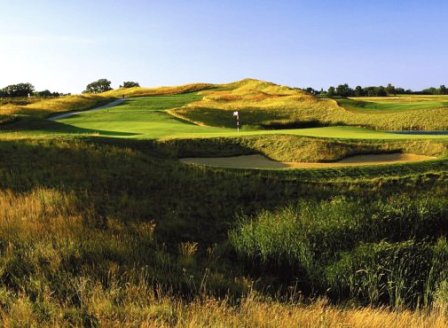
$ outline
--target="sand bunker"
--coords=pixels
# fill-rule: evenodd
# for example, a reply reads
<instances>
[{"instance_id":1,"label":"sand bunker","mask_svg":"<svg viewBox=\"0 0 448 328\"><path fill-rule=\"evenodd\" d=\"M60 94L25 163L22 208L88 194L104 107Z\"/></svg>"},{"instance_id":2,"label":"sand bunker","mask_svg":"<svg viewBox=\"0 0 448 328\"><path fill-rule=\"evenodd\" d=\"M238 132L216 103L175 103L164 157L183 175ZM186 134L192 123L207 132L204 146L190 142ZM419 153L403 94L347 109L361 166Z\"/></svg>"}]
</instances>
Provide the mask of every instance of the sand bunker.
<instances>
[{"instance_id":1,"label":"sand bunker","mask_svg":"<svg viewBox=\"0 0 448 328\"><path fill-rule=\"evenodd\" d=\"M352 166L375 165L381 165L397 163L414 162L435 159L435 157L421 155L401 153L394 153L390 154L372 154L351 156L336 162L326 163L314 163L292 162L280 162L269 159L261 155L249 155L229 157L201 158L185 158L181 159L182 162L188 164L194 164L225 168L244 168L267 169L308 168L326 168Z\"/></svg>"}]
</instances>

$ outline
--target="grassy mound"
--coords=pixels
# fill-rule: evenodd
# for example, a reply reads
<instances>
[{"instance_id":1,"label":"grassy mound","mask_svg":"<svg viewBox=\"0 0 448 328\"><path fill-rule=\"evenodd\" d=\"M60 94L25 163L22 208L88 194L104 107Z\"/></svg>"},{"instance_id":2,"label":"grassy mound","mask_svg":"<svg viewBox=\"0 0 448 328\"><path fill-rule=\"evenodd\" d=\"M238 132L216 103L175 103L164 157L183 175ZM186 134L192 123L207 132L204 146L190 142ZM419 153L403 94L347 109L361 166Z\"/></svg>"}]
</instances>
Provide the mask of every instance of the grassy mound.
<instances>
[{"instance_id":1,"label":"grassy mound","mask_svg":"<svg viewBox=\"0 0 448 328\"><path fill-rule=\"evenodd\" d=\"M448 141L426 140L413 141L371 140L353 140L314 138L310 138L292 135L261 135L257 136L250 136L230 138L184 139L172 139L159 142L161 147L173 157L212 157L233 156L255 154L261 154L271 159L282 162L334 162L350 156L363 154L398 153L412 153L430 156L442 156L448 154Z\"/></svg>"},{"instance_id":2,"label":"grassy mound","mask_svg":"<svg viewBox=\"0 0 448 328\"><path fill-rule=\"evenodd\" d=\"M142 323L147 317L162 320L164 309L173 309L174 304L190 307L186 300L200 296L228 297L230 302L235 302L252 289L266 296L272 295L271 290L278 291L279 301L288 297L288 290L296 290L303 297L320 295L335 301L349 301L362 305L378 290L379 296L373 304L414 305L418 297L427 296L428 304L444 293L438 283L445 271L444 263L446 224L446 162L376 170L364 169L306 173L292 173L231 171L185 167L169 156L160 142L113 139L74 140L70 139L0 140L0 246L2 251L0 272L2 312L6 318L30 320L40 326L54 322L77 325L87 322L107 324L113 319L123 324L132 319ZM428 262L418 261L419 267L393 260L412 254L420 259L429 254ZM371 277L383 277L386 272L398 272L388 276L387 284L356 272L378 268ZM383 286L398 286L393 294ZM409 284L414 278L426 286ZM331 200L335 194L346 196Z\"/></svg>"},{"instance_id":3,"label":"grassy mound","mask_svg":"<svg viewBox=\"0 0 448 328\"><path fill-rule=\"evenodd\" d=\"M419 97L396 97L394 102L387 100L345 100L337 101L329 99L320 99L303 91L256 80L244 80L201 92L204 98L183 108L177 109L176 114L192 121L207 125L225 127L231 127L235 125L234 119L229 111L240 110L243 125L265 128L285 128L336 125L357 125L384 130L448 130L448 124L447 105L448 97ZM412 104L405 104L403 99L411 99ZM380 112L383 115L374 115Z\"/></svg>"},{"instance_id":4,"label":"grassy mound","mask_svg":"<svg viewBox=\"0 0 448 328\"><path fill-rule=\"evenodd\" d=\"M46 99L32 99L29 103L23 104L17 104L11 103L0 106L0 114L10 116L38 117L44 117L56 113L74 110L85 110L105 104L113 100L113 98L100 95L76 95L72 96L68 96Z\"/></svg>"},{"instance_id":5,"label":"grassy mound","mask_svg":"<svg viewBox=\"0 0 448 328\"><path fill-rule=\"evenodd\" d=\"M154 139L181 138L238 137L242 136L280 134L346 139L398 139L402 140L415 139L444 139L448 137L441 135L428 135L424 136L414 135L403 135L386 133L355 127L335 127L277 130L244 129L238 133L235 128L223 128L199 125L179 115L169 115L178 111L172 108L183 108L202 99L201 95L197 93L184 93L184 94L127 98L123 104L106 110L78 115L58 120L51 124L43 121L40 127L32 127L43 133L50 134L89 135L111 136L125 138ZM235 123L231 112L227 112L229 122Z\"/></svg>"},{"instance_id":6,"label":"grassy mound","mask_svg":"<svg viewBox=\"0 0 448 328\"><path fill-rule=\"evenodd\" d=\"M102 111L81 114L54 122L40 119L39 115L72 108L68 99L85 104L108 97L66 98L67 104L59 101L20 105L29 108L40 125L21 125L26 132L0 132L0 323L5 326L94 326L127 325L194 326L232 322L235 326L268 324L273 316L285 326L318 322L324 325L342 321L354 326L373 320L404 326L422 323L445 324L447 307L448 209L447 195L448 169L446 137L393 135L351 127L334 127L281 131L247 131L237 134L234 130L196 125L169 115L167 109L195 110L194 103L209 102L225 106L214 110L229 113L231 103L264 104L266 110L255 107L255 111L277 111L279 103L309 103L336 106L333 101L316 99L297 90L257 81L249 80L192 93L131 98L119 106ZM178 162L178 157L206 155L210 156L260 153L277 160L332 161L354 154L398 152L440 155L438 160L378 167L359 167L282 171L229 170L186 166ZM342 306L387 306L396 310L423 308L428 312L393 312L377 309L344 310L319 303L310 306L298 305L322 297Z\"/></svg>"},{"instance_id":7,"label":"grassy mound","mask_svg":"<svg viewBox=\"0 0 448 328\"><path fill-rule=\"evenodd\" d=\"M150 88L139 87L127 88L121 88L102 93L101 95L107 97L138 97L143 96L172 95L188 93L196 92L209 89L215 87L215 85L206 83L195 83L172 87L170 86L166 87Z\"/></svg>"}]
</instances>

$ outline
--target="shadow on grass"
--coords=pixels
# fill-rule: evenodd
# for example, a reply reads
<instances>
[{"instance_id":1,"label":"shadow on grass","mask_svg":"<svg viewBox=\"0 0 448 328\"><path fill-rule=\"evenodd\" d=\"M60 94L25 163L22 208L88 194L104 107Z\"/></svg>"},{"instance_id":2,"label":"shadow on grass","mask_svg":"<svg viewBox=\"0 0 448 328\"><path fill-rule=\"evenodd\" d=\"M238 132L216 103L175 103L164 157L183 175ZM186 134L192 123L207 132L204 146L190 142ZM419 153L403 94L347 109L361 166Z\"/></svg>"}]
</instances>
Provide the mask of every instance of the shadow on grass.
<instances>
[{"instance_id":1,"label":"shadow on grass","mask_svg":"<svg viewBox=\"0 0 448 328\"><path fill-rule=\"evenodd\" d=\"M342 183L326 184L325 180L340 177L340 171L329 171L317 173L211 169L180 164L174 157L195 151L194 147L185 149L181 143L159 143L155 141L127 140L99 137L90 139L79 138L71 139L0 140L0 191L17 195L35 192L41 204L58 211L65 206L72 213L79 213L82 217L84 227L104 235L104 239L96 242L96 248L90 249L90 245L80 241L76 247L84 247L85 251L78 256L67 255L66 259L77 269L84 263L116 263L120 265L154 265L154 259L162 253L148 253L149 245L144 234L135 245L127 246L124 240L117 247L110 234L114 226L109 227L111 219L116 220L127 230L132 230L135 223L154 223L156 242L163 246L163 253L166 259L157 269L160 277L168 283L175 282L184 277L185 258L179 255L179 243L192 242L199 244L198 253L191 265L197 277L202 277L206 266L215 258L214 266L223 272L224 290L235 282L235 278L243 272L253 273L242 266L235 253L227 242L229 233L239 222L241 214L251 217L265 210L275 210L295 203L300 199L331 199L335 194L346 195L374 195L379 193L366 182L358 187L354 183L347 186ZM276 276L280 282L293 281L298 273L303 281L308 282L307 273L274 264L270 267L264 266L260 274L268 273L267 284ZM70 204L65 204L63 199L46 197L46 189L65 195L72 195ZM391 193L406 189L397 180L386 190ZM231 144L221 150L230 153L244 150L243 146ZM428 172L446 172L445 167L430 167ZM434 181L428 181L426 185L433 193L435 186ZM367 171L359 169L359 177L364 177ZM208 249L217 251L208 257ZM384 169L374 174L384 176ZM135 233L140 236L143 230L137 229ZM253 262L256 270L259 262ZM425 183L419 182L420 190ZM414 190L414 185L407 188ZM119 229L116 234L122 235Z\"/></svg>"},{"instance_id":2,"label":"shadow on grass","mask_svg":"<svg viewBox=\"0 0 448 328\"><path fill-rule=\"evenodd\" d=\"M54 133L61 133L83 135L89 134L87 135L114 136L134 136L139 134L124 132L112 131L98 130L88 129L82 128L67 124L62 123L57 121L53 121L42 119L37 119L23 118L10 124L6 124L0 127L1 130L10 132L19 131L30 131Z\"/></svg>"}]
</instances>

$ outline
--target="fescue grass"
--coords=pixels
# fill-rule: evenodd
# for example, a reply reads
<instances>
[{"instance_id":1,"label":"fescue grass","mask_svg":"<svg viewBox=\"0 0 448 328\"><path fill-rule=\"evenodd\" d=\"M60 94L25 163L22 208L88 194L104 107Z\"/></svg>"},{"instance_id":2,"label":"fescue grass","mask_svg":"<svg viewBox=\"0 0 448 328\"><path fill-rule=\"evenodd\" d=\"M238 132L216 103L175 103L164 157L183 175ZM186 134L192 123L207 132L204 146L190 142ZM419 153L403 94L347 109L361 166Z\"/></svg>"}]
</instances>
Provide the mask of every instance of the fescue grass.
<instances>
[{"instance_id":1,"label":"fescue grass","mask_svg":"<svg viewBox=\"0 0 448 328\"><path fill-rule=\"evenodd\" d=\"M207 83L194 83L178 86L171 87L173 86L153 88L136 87L130 88L121 88L105 92L101 94L102 96L119 98L122 97L133 97L150 96L171 95L189 93L198 92L198 91L210 89L216 87L215 85Z\"/></svg>"},{"instance_id":2,"label":"fescue grass","mask_svg":"<svg viewBox=\"0 0 448 328\"><path fill-rule=\"evenodd\" d=\"M311 290L325 291L334 299L341 300L348 299L371 305L387 304L398 308L408 306L412 307L426 305L432 302L448 275L448 267L444 261L448 256L448 245L446 241L448 204L444 198L434 199L423 198L410 203L408 199L391 198L390 204L356 201L336 198L329 202L301 202L295 207L288 207L276 212L262 212L255 218L242 218L237 228L230 235L230 240L240 254L253 261L251 265L258 272L280 270L284 281L291 277L297 277L297 283L303 291L307 285Z\"/></svg>"},{"instance_id":3,"label":"fescue grass","mask_svg":"<svg viewBox=\"0 0 448 328\"><path fill-rule=\"evenodd\" d=\"M26 104L7 104L0 106L0 114L4 115L32 117L42 118L55 113L74 110L85 110L105 104L113 100L113 97L109 97L98 95L75 95L73 96L68 96L46 99L39 99Z\"/></svg>"},{"instance_id":4,"label":"fescue grass","mask_svg":"<svg viewBox=\"0 0 448 328\"><path fill-rule=\"evenodd\" d=\"M248 327L330 327L341 325L352 327L445 327L447 322L448 223L446 137L397 135L353 127L332 127L275 131L267 130L247 130L237 133L231 129L198 126L169 115L166 110L188 106L215 92L220 92L212 102L268 103L274 98L291 100L299 93L307 100L310 96L293 89L251 80L227 85L217 85L199 95L187 87L176 91L183 94L130 98L122 105L102 111L82 114L56 122L42 120L50 112L73 109L77 100L90 108L92 99L107 99L100 95L74 100L72 108L60 102L40 104L28 113L32 119L8 125L0 135L0 321L2 326L67 326ZM355 153L410 152L441 156L436 160L419 163L369 167L282 171L229 170L185 166L178 161L178 156L261 153L278 160L332 161Z\"/></svg>"},{"instance_id":5,"label":"fescue grass","mask_svg":"<svg viewBox=\"0 0 448 328\"><path fill-rule=\"evenodd\" d=\"M224 137L234 137L260 135L291 135L347 139L399 139L403 140L414 139L448 139L446 135L409 135L386 133L358 127L333 127L298 129L264 130L248 129L244 127L244 114L242 114L243 130L237 133L236 128L225 128L197 125L188 121L180 119L169 114L167 110L177 113L173 108L181 108L201 98L197 93L188 93L179 95L142 97L127 99L124 104L106 110L91 113L87 112L79 115L59 120L51 126L47 124L42 126L44 131L72 134L91 134L127 138L150 139L185 138ZM235 120L229 111L226 118L235 125Z\"/></svg>"},{"instance_id":6,"label":"fescue grass","mask_svg":"<svg viewBox=\"0 0 448 328\"><path fill-rule=\"evenodd\" d=\"M395 97L396 101L378 99L346 100L319 99L300 90L255 80L244 80L219 88L201 92L204 98L183 108L176 110L176 113L193 121L212 126L227 127L232 126L230 111L240 110L243 124L267 128L299 126L351 125L360 125L374 129L383 130L448 130L448 115L446 115L448 98L438 97ZM410 99L412 104L405 103L405 99ZM383 115L374 115L380 112Z\"/></svg>"}]
</instances>

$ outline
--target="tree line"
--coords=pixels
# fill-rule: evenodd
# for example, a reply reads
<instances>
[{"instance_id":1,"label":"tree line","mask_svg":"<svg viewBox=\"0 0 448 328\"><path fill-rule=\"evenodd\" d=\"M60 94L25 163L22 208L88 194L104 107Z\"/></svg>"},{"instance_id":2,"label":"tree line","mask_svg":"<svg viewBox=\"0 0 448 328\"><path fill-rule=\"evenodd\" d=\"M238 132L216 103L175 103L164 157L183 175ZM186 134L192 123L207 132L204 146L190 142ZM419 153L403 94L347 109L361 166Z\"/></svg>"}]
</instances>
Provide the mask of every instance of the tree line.
<instances>
[{"instance_id":1,"label":"tree line","mask_svg":"<svg viewBox=\"0 0 448 328\"><path fill-rule=\"evenodd\" d=\"M111 86L111 81L103 78L88 84L83 92L84 93L95 93L93 94L109 91L113 89ZM122 85L119 86L119 88L125 88L140 87L140 85L138 82L128 81L124 81Z\"/></svg>"},{"instance_id":2,"label":"tree line","mask_svg":"<svg viewBox=\"0 0 448 328\"><path fill-rule=\"evenodd\" d=\"M0 89L0 98L15 98L32 97L30 96L45 98L58 97L68 95L71 93L66 94L59 92L52 92L48 89L40 91L36 91L34 85L27 82L25 83L12 84ZM89 83L83 93L99 93L107 91L112 90L111 85L111 81L104 79L99 79L99 80ZM131 81L124 81L122 85L118 86L121 88L125 88L140 87L139 83Z\"/></svg>"},{"instance_id":3,"label":"tree line","mask_svg":"<svg viewBox=\"0 0 448 328\"><path fill-rule=\"evenodd\" d=\"M446 86L442 85L438 88L433 87L421 90L422 91L414 91L410 89L406 89L398 87L393 86L391 83L386 86L374 86L366 87L356 86L355 88L351 88L348 84L341 84L336 87L330 86L327 91L321 89L320 91L312 88L306 88L305 90L310 93L316 95L331 97L374 97L393 96L399 94L431 95L448 95L448 90Z\"/></svg>"},{"instance_id":4,"label":"tree line","mask_svg":"<svg viewBox=\"0 0 448 328\"><path fill-rule=\"evenodd\" d=\"M34 86L30 83L19 83L17 84L12 84L0 89L0 98L28 97L34 96L43 98L58 97L65 95L65 94L58 92L52 92L48 89L40 91L36 91Z\"/></svg>"}]
</instances>

